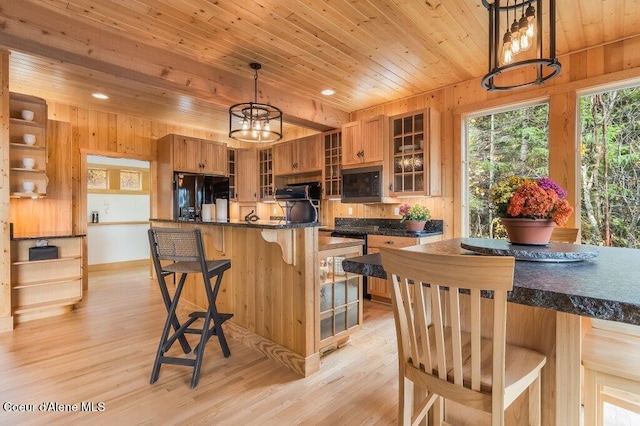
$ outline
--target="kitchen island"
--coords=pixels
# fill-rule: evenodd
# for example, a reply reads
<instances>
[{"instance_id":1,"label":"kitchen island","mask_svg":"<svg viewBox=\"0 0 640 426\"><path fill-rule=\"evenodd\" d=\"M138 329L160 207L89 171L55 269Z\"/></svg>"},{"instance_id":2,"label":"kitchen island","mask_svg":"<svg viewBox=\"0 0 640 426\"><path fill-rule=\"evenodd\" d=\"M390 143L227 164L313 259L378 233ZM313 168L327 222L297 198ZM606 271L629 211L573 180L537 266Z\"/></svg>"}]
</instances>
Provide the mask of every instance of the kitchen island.
<instances>
[{"instance_id":1,"label":"kitchen island","mask_svg":"<svg viewBox=\"0 0 640 426\"><path fill-rule=\"evenodd\" d=\"M287 223L283 221L264 221L194 222L159 219L150 219L151 226L201 230L207 258L214 260L226 258L231 260L231 269L225 273L217 301L218 311L234 314L233 318L225 323L225 333L260 351L268 357L305 376L312 374L319 369L320 345L318 318L320 287L319 247L322 242L323 249L357 247L362 245L361 241L347 241L343 239L329 239L321 241L318 235L319 223ZM206 296L200 278L194 274L187 279L181 300L201 308L207 306ZM362 295L360 290L360 307Z\"/></svg>"},{"instance_id":2,"label":"kitchen island","mask_svg":"<svg viewBox=\"0 0 640 426\"><path fill-rule=\"evenodd\" d=\"M580 425L580 379L582 324L584 317L589 317L640 325L640 250L620 248L596 247L598 257L578 262L565 262L561 263L516 261L514 277L514 289L508 295L507 341L537 350L547 355L547 362L542 372L542 425ZM379 253L346 260L342 267L347 271L386 279ZM402 249L406 250L446 254L475 254L461 248L461 243L472 243L474 239L459 238ZM519 424L526 419L526 397L518 399L507 411L507 424ZM454 414L464 416L463 409Z\"/></svg>"}]
</instances>

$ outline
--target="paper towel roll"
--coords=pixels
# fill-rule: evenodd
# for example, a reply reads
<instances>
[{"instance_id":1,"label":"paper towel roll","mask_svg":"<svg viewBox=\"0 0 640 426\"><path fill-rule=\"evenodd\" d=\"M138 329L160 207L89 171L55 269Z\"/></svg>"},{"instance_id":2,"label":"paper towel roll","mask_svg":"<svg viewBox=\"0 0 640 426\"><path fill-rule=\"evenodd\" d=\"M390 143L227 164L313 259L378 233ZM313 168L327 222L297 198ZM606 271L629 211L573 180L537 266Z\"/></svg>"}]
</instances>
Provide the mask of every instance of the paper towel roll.
<instances>
[{"instance_id":1,"label":"paper towel roll","mask_svg":"<svg viewBox=\"0 0 640 426\"><path fill-rule=\"evenodd\" d=\"M227 220L227 215L228 207L227 200L225 199L216 199L216 220L218 221L222 221L226 222Z\"/></svg>"},{"instance_id":2,"label":"paper towel roll","mask_svg":"<svg viewBox=\"0 0 640 426\"><path fill-rule=\"evenodd\" d=\"M202 220L205 221L211 221L212 219L212 213L211 215L212 205L210 204L203 204L201 214L202 212Z\"/></svg>"}]
</instances>

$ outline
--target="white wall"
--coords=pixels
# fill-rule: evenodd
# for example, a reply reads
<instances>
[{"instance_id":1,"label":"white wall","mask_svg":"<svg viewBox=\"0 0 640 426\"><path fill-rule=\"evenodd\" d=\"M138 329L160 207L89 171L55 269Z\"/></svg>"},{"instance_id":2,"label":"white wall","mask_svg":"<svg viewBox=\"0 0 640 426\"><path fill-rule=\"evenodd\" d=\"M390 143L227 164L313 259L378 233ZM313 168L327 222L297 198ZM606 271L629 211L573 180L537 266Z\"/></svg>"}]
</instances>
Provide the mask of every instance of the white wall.
<instances>
[{"instance_id":1,"label":"white wall","mask_svg":"<svg viewBox=\"0 0 640 426\"><path fill-rule=\"evenodd\" d=\"M87 217L90 222L92 211L98 211L100 225L89 224L87 233L88 255L88 264L92 265L145 259L149 259L150 253L147 232L149 228L148 222L150 215L150 194L135 195L123 194L87 194ZM121 159L89 155L86 160L88 164L126 166L149 169L149 162L127 159ZM119 222L137 222L146 222L142 224L127 224Z\"/></svg>"},{"instance_id":2,"label":"white wall","mask_svg":"<svg viewBox=\"0 0 640 426\"><path fill-rule=\"evenodd\" d=\"M149 224L139 225L131 225L125 224L121 225L114 224L110 225L88 226L88 265L92 265L145 259L149 259L150 253L147 231L149 228Z\"/></svg>"}]
</instances>

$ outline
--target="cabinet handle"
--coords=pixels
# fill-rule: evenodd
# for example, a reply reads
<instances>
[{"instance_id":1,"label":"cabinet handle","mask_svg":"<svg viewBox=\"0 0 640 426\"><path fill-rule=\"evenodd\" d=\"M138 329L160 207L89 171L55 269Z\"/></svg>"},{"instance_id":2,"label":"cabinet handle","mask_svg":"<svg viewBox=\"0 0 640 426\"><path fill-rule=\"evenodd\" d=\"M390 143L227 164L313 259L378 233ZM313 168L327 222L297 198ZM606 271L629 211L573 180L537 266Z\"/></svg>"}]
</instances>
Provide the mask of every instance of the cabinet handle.
<instances>
[{"instance_id":1,"label":"cabinet handle","mask_svg":"<svg viewBox=\"0 0 640 426\"><path fill-rule=\"evenodd\" d=\"M386 241L385 244L393 245L394 243L394 241Z\"/></svg>"}]
</instances>

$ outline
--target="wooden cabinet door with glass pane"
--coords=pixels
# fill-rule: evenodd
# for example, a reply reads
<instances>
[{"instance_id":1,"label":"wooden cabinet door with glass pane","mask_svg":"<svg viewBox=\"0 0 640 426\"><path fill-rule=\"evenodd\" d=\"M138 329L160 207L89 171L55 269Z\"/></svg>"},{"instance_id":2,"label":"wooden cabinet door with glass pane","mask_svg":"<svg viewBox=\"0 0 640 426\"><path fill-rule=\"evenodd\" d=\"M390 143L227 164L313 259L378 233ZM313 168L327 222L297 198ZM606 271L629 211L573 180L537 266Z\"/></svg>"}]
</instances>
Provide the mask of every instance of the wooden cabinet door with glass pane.
<instances>
[{"instance_id":1,"label":"wooden cabinet door with glass pane","mask_svg":"<svg viewBox=\"0 0 640 426\"><path fill-rule=\"evenodd\" d=\"M316 307L316 350L320 351L324 348L334 345L340 346L347 341L352 333L360 329L362 323L363 305L362 276L356 274L345 272L341 266L344 259L362 255L362 246L355 246L324 250L318 251L318 257L320 262L318 292L319 297Z\"/></svg>"},{"instance_id":2,"label":"wooden cabinet door with glass pane","mask_svg":"<svg viewBox=\"0 0 640 426\"><path fill-rule=\"evenodd\" d=\"M341 196L341 175L342 153L342 145L341 138L342 132L338 130L322 133L324 156L323 183L323 198L328 199L339 199Z\"/></svg>"},{"instance_id":3,"label":"wooden cabinet door with glass pane","mask_svg":"<svg viewBox=\"0 0 640 426\"><path fill-rule=\"evenodd\" d=\"M273 148L265 148L258 151L259 181L259 200L273 200L274 192L273 154Z\"/></svg>"},{"instance_id":4,"label":"wooden cabinet door with glass pane","mask_svg":"<svg viewBox=\"0 0 640 426\"><path fill-rule=\"evenodd\" d=\"M391 144L391 168L392 196L405 195L441 195L440 114L431 108L420 111L391 117Z\"/></svg>"}]
</instances>

